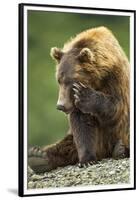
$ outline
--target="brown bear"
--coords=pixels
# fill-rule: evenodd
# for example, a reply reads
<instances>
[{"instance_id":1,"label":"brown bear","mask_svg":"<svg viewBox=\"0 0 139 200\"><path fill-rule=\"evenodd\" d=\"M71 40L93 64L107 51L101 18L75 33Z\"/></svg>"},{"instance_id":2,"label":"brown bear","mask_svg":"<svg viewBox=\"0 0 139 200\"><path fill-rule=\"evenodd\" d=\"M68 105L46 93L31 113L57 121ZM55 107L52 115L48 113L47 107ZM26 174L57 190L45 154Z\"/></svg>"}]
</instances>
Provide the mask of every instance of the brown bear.
<instances>
[{"instance_id":1,"label":"brown bear","mask_svg":"<svg viewBox=\"0 0 139 200\"><path fill-rule=\"evenodd\" d=\"M79 166L85 166L96 163L100 159L112 157L116 159L129 156L129 127L130 123L129 112L129 63L125 54L111 31L104 27L99 27L87 30L79 34L64 45L62 50L55 47L51 49L51 56L57 61L56 73L56 77L59 84L59 96L57 104L57 109L66 113L69 121L69 130L67 136L62 140L52 145L42 148L34 147L29 149L29 164L31 168L37 172L49 171L59 166L73 165L79 162Z\"/></svg>"}]
</instances>

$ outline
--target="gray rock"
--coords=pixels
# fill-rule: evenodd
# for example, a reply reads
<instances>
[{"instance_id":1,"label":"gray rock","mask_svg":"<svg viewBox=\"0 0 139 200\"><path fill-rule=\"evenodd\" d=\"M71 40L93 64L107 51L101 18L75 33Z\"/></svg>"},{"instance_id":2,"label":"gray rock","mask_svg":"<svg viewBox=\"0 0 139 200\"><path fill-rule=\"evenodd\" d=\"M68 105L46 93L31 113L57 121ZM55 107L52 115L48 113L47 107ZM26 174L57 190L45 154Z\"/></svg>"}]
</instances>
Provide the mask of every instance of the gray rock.
<instances>
[{"instance_id":1,"label":"gray rock","mask_svg":"<svg viewBox=\"0 0 139 200\"><path fill-rule=\"evenodd\" d=\"M94 185L118 184L120 184L129 183L130 179L130 163L128 158L124 158L126 159L115 160L111 159L104 159L96 164L85 168L80 168L76 165L72 166L60 167L52 171L43 173L44 174L36 175L29 167L28 172L28 189L37 188L60 187L81 186L81 185L85 186Z\"/></svg>"}]
</instances>

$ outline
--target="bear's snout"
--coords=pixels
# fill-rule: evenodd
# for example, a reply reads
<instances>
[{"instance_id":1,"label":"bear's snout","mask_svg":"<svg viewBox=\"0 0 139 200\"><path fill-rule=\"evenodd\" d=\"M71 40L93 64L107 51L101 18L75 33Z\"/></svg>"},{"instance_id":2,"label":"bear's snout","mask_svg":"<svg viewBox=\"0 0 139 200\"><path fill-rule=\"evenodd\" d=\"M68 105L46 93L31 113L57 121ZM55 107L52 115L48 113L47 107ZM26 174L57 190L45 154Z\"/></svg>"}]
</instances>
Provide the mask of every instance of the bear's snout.
<instances>
[{"instance_id":1,"label":"bear's snout","mask_svg":"<svg viewBox=\"0 0 139 200\"><path fill-rule=\"evenodd\" d=\"M63 105L57 104L56 109L57 107L57 111L58 110L65 112L66 109L65 108Z\"/></svg>"}]
</instances>

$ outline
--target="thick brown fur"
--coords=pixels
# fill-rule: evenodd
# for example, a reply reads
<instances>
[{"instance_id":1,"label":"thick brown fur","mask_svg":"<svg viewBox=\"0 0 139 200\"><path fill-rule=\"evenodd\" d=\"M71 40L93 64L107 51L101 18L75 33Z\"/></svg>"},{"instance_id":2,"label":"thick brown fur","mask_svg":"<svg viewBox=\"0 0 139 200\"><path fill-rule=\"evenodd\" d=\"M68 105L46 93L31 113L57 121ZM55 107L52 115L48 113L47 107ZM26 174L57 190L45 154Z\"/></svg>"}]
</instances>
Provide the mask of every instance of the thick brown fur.
<instances>
[{"instance_id":1,"label":"thick brown fur","mask_svg":"<svg viewBox=\"0 0 139 200\"><path fill-rule=\"evenodd\" d=\"M42 162L42 166L48 166L44 169L47 171L50 165L50 170L59 166L64 166L68 164L74 164L78 162L82 164L86 164L92 161L96 161L108 157L121 158L129 156L129 112L129 64L127 58L118 42L110 31L104 27L99 27L90 29L79 34L64 45L63 49L53 48L51 52L52 57L57 61L56 77L60 85L58 109L61 109L68 114L70 129L70 136L69 135L62 141L52 146L40 151L47 153L44 157L45 162ZM34 159L36 155L32 149L29 163L34 170L37 165L37 161L33 163L31 159ZM68 136L70 138L70 142L68 142ZM62 107L59 105L62 101ZM42 171L40 166L40 171Z\"/></svg>"}]
</instances>

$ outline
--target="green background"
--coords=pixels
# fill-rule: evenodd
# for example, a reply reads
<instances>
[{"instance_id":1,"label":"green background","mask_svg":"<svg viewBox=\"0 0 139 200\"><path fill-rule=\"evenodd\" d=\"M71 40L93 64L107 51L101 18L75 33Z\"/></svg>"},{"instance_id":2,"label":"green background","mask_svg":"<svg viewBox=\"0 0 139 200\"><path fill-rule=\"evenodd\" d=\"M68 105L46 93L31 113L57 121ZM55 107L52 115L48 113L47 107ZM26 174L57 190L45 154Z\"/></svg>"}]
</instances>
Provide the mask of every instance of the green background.
<instances>
[{"instance_id":1,"label":"green background","mask_svg":"<svg viewBox=\"0 0 139 200\"><path fill-rule=\"evenodd\" d=\"M68 123L65 114L56 110L56 105L58 93L58 86L55 79L55 62L51 59L50 54L50 48L56 46L62 48L64 43L72 37L78 33L86 29L99 26L105 26L112 30L115 36L116 36L127 55L129 58L129 17L123 16L116 16L84 14L64 13L41 11L33 11L29 10L28 13L28 136L30 145L42 145L49 144L58 140L62 138L66 133L68 129Z\"/></svg>"}]
</instances>

